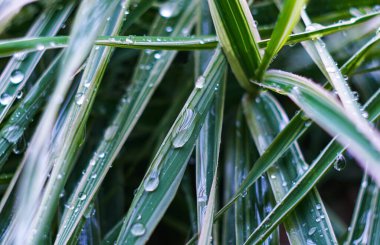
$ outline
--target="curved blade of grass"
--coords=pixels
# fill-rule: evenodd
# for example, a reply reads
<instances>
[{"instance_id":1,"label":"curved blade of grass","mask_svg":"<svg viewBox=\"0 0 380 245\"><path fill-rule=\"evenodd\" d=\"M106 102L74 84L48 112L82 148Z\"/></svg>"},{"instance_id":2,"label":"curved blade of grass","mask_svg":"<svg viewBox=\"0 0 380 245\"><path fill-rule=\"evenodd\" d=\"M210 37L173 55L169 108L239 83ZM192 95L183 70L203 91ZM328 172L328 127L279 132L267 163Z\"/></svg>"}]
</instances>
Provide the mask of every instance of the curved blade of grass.
<instances>
[{"instance_id":1,"label":"curved blade of grass","mask_svg":"<svg viewBox=\"0 0 380 245\"><path fill-rule=\"evenodd\" d=\"M4 121L3 120L16 98L23 88L40 60L44 52L40 50L42 46L40 45L33 46L39 51L31 54L19 53L15 54L10 60L2 72L0 79L0 90L1 98L3 98L0 108L0 122ZM32 26L26 35L28 37L46 36L48 38L55 35L59 30L64 22L72 11L74 4L69 2L62 8L56 7L45 10Z\"/></svg>"},{"instance_id":2,"label":"curved blade of grass","mask_svg":"<svg viewBox=\"0 0 380 245\"><path fill-rule=\"evenodd\" d=\"M33 234L34 229L30 229L35 225L31 222L36 222L35 217L35 208L40 201L40 194L43 192L45 180L47 179L49 171L48 162L48 154L52 131L56 116L66 93L70 86L72 76L86 57L96 37L104 25L109 14L117 6L117 1L84 0L80 6L73 27L71 41L63 56L57 83L55 89L35 131L29 147L23 161L26 167L24 168L19 187L19 194L18 211L15 216L14 221L15 225L10 234L10 241L16 244L24 243L25 239L37 241L44 238L46 234ZM18 221L22 218L22 222Z\"/></svg>"},{"instance_id":3,"label":"curved blade of grass","mask_svg":"<svg viewBox=\"0 0 380 245\"><path fill-rule=\"evenodd\" d=\"M317 183L332 167L338 156L344 152L345 148L339 144L336 138L330 142L315 160L313 163L293 186L286 195L276 206L270 214L263 221L250 236L250 242L259 242L264 240L271 232L297 205L313 188ZM380 116L380 90L378 90L365 105L365 108L368 112L370 121L373 121Z\"/></svg>"},{"instance_id":4,"label":"curved blade of grass","mask_svg":"<svg viewBox=\"0 0 380 245\"><path fill-rule=\"evenodd\" d=\"M23 136L23 132L29 125L35 116L37 112L41 109L42 105L52 88L54 84L51 80L54 80L57 74L59 61L62 55L60 54L50 65L46 70L41 76L36 83L9 118L1 129L0 134L1 135L0 142L0 149L1 154L0 161L0 169L2 168L12 150L19 141Z\"/></svg>"},{"instance_id":5,"label":"curved blade of grass","mask_svg":"<svg viewBox=\"0 0 380 245\"><path fill-rule=\"evenodd\" d=\"M209 0L209 7L220 43L228 60L232 70L240 84L243 88L249 91L254 91L254 87L248 80L255 77L255 71L259 66L261 59L260 51L257 43L260 39L256 26L249 9L248 2L241 0Z\"/></svg>"},{"instance_id":6,"label":"curved blade of grass","mask_svg":"<svg viewBox=\"0 0 380 245\"><path fill-rule=\"evenodd\" d=\"M377 233L377 230L374 229L376 217L379 212L379 189L374 181L369 178L367 174L365 174L362 180L360 190L357 199L354 212L349 231L348 236L344 244L367 244L369 243L376 244L371 241L372 233Z\"/></svg>"},{"instance_id":7,"label":"curved blade of grass","mask_svg":"<svg viewBox=\"0 0 380 245\"><path fill-rule=\"evenodd\" d=\"M329 133L333 136L339 135L338 140L344 145L348 145L348 147L360 164L364 167L368 164L368 168L370 173L377 182L380 183L380 176L378 171L380 167L377 160L380 156L379 143L377 142L380 138L376 138L378 133L375 129L367 127L361 128L362 124L358 124L357 118L345 112L335 99L329 94L318 86L306 79L287 72L272 70L265 75L265 81L263 81L262 86L287 95L311 118Z\"/></svg>"},{"instance_id":8,"label":"curved blade of grass","mask_svg":"<svg viewBox=\"0 0 380 245\"><path fill-rule=\"evenodd\" d=\"M315 189L305 197L300 205L284 220L284 224L289 240L291 244L309 244L311 241L317 244L336 244L337 242L329 219L321 199L316 189ZM265 151L275 137L288 122L288 118L283 110L276 100L267 91L259 94L256 98L247 96L243 100L243 107L249 129L258 149L261 154ZM268 169L267 173L275 198L279 202L286 194L292 185L305 171L308 167L304 160L297 143L294 143L281 159L277 161L275 165ZM248 239L245 244L252 244Z\"/></svg>"},{"instance_id":9,"label":"curved blade of grass","mask_svg":"<svg viewBox=\"0 0 380 245\"><path fill-rule=\"evenodd\" d=\"M49 228L59 201L59 196L63 189L75 161L74 160L80 148L86 123L106 67L112 53L112 48L108 47L103 47L100 49L93 49L89 56L85 70L73 101L68 106L65 118L56 127L48 158L49 166L54 166L50 174L49 179L45 185L45 189L43 195L41 195L41 203L39 208L37 208L34 220L36 234L44 234ZM119 5L108 20L103 32L107 35L117 34L120 29L123 22L125 8Z\"/></svg>"},{"instance_id":10,"label":"curved blade of grass","mask_svg":"<svg viewBox=\"0 0 380 245\"><path fill-rule=\"evenodd\" d=\"M35 1L37 0L20 0L16 1L10 0L4 0L0 2L0 32L2 32L7 25L16 14L26 5Z\"/></svg>"},{"instance_id":11,"label":"curved blade of grass","mask_svg":"<svg viewBox=\"0 0 380 245\"><path fill-rule=\"evenodd\" d=\"M285 0L284 6L279 16L275 27L272 33L270 40L268 44L261 62L256 72L256 78L260 81L269 66L271 61L277 54L286 42L290 34L297 23L299 21L301 12L307 0L296 0L298 1L290 0Z\"/></svg>"},{"instance_id":12,"label":"curved blade of grass","mask_svg":"<svg viewBox=\"0 0 380 245\"><path fill-rule=\"evenodd\" d=\"M292 143L300 137L309 127L311 125L310 120L303 112L298 112L277 136L266 150L255 163L244 181L236 192L235 194L215 216L216 220L232 205L234 201L262 175L275 161L279 159ZM365 58L372 46L378 43L380 38L376 38L370 40L347 61L341 68L342 74L351 74L354 68L360 66L353 63L361 63ZM329 84L325 84L326 88Z\"/></svg>"},{"instance_id":13,"label":"curved blade of grass","mask_svg":"<svg viewBox=\"0 0 380 245\"><path fill-rule=\"evenodd\" d=\"M215 91L219 86L225 74L226 62L219 48L214 55L203 75L205 78L205 83L202 89L195 88L189 98L158 151L138 189L127 215L116 244L123 244L127 243L140 244L145 243L167 208L175 194L185 169L188 158L189 158L200 130L211 104Z\"/></svg>"},{"instance_id":14,"label":"curved blade of grass","mask_svg":"<svg viewBox=\"0 0 380 245\"><path fill-rule=\"evenodd\" d=\"M93 197L96 193L123 144L126 140L143 111L146 105L168 69L177 52L169 51L162 51L154 53L148 50L141 56L132 80L133 82L129 87L126 94L121 101L117 112L105 133L102 140L90 161L84 174L72 195L68 204L69 209L66 209L64 216L62 220L56 244L64 243L70 236ZM177 18L168 19L159 16L152 28L152 32L161 34L166 32L165 26L175 26L171 35L178 35L185 29L190 29L194 24L194 18L193 13L196 2L187 6L186 10ZM79 194L87 196L84 200L78 199ZM146 67L149 67L147 71Z\"/></svg>"}]
</instances>

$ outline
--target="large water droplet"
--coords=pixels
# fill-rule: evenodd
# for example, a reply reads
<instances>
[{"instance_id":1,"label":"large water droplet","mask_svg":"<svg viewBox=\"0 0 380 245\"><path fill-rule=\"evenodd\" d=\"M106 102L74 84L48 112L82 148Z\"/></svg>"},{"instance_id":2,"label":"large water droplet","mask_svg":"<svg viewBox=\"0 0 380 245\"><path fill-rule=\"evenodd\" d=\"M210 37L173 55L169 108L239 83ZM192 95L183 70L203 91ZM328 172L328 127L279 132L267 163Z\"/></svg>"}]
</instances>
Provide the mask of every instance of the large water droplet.
<instances>
[{"instance_id":1,"label":"large water droplet","mask_svg":"<svg viewBox=\"0 0 380 245\"><path fill-rule=\"evenodd\" d=\"M183 1L181 0L170 0L162 4L159 10L160 15L165 18L169 18L177 16L181 10L181 6L183 6Z\"/></svg>"},{"instance_id":2,"label":"large water droplet","mask_svg":"<svg viewBox=\"0 0 380 245\"><path fill-rule=\"evenodd\" d=\"M0 104L4 106L9 104L9 102L10 104L12 100L12 96L8 95L10 94L4 93L2 95L1 93L0 100Z\"/></svg>"},{"instance_id":3,"label":"large water droplet","mask_svg":"<svg viewBox=\"0 0 380 245\"><path fill-rule=\"evenodd\" d=\"M192 109L186 109L181 118L179 123L178 123L176 128L173 130L172 139L172 144L174 148L179 148L184 146L191 136L194 129L195 125L193 122L196 116Z\"/></svg>"},{"instance_id":4,"label":"large water droplet","mask_svg":"<svg viewBox=\"0 0 380 245\"><path fill-rule=\"evenodd\" d=\"M144 235L146 230L143 224L139 223L137 223L133 225L131 229L131 231L132 235L136 236L140 236Z\"/></svg>"},{"instance_id":5,"label":"large water droplet","mask_svg":"<svg viewBox=\"0 0 380 245\"><path fill-rule=\"evenodd\" d=\"M85 98L84 93L80 92L81 93L77 93L75 96L75 103L78 105L82 105L84 101Z\"/></svg>"},{"instance_id":6,"label":"large water droplet","mask_svg":"<svg viewBox=\"0 0 380 245\"><path fill-rule=\"evenodd\" d=\"M81 192L80 194L79 192L78 198L80 201L84 201L87 197L87 195L85 193Z\"/></svg>"},{"instance_id":7,"label":"large water droplet","mask_svg":"<svg viewBox=\"0 0 380 245\"><path fill-rule=\"evenodd\" d=\"M159 184L159 171L156 169L154 169L150 174L147 179L146 179L144 183L144 187L145 191L150 192L152 192L156 190Z\"/></svg>"},{"instance_id":8,"label":"large water droplet","mask_svg":"<svg viewBox=\"0 0 380 245\"><path fill-rule=\"evenodd\" d=\"M205 78L202 74L201 76L199 76L195 83L195 87L199 89L203 88L205 83Z\"/></svg>"},{"instance_id":9,"label":"large water droplet","mask_svg":"<svg viewBox=\"0 0 380 245\"><path fill-rule=\"evenodd\" d=\"M200 202L206 202L207 200L206 187L204 183L201 183L199 187L198 186L197 201Z\"/></svg>"},{"instance_id":10,"label":"large water droplet","mask_svg":"<svg viewBox=\"0 0 380 245\"><path fill-rule=\"evenodd\" d=\"M118 130L118 125L112 125L108 127L105 132L104 139L107 141L111 141L109 140L113 139L116 134Z\"/></svg>"},{"instance_id":11,"label":"large water droplet","mask_svg":"<svg viewBox=\"0 0 380 245\"><path fill-rule=\"evenodd\" d=\"M345 167L346 165L346 161L343 155L339 155L334 163L334 169L338 171L342 171Z\"/></svg>"},{"instance_id":12,"label":"large water droplet","mask_svg":"<svg viewBox=\"0 0 380 245\"><path fill-rule=\"evenodd\" d=\"M310 236L314 234L317 228L315 227L313 227L309 229L308 234L309 236L310 234Z\"/></svg>"},{"instance_id":13,"label":"large water droplet","mask_svg":"<svg viewBox=\"0 0 380 245\"><path fill-rule=\"evenodd\" d=\"M13 125L6 127L2 135L8 142L13 143L17 143L17 142L23 134L23 129L17 125Z\"/></svg>"},{"instance_id":14,"label":"large water droplet","mask_svg":"<svg viewBox=\"0 0 380 245\"><path fill-rule=\"evenodd\" d=\"M10 79L11 83L15 84L19 84L24 78L24 74L19 70L14 70L11 74L11 75Z\"/></svg>"}]
</instances>

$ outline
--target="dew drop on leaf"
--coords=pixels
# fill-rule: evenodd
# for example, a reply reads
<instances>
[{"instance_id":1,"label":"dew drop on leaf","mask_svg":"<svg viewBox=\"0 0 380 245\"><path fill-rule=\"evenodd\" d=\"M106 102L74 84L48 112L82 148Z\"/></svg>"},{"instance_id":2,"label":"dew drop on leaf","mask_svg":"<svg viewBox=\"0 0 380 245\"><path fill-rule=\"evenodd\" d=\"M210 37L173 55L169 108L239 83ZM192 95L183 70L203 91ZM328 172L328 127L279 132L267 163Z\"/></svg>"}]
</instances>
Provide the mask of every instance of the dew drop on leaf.
<instances>
[{"instance_id":1,"label":"dew drop on leaf","mask_svg":"<svg viewBox=\"0 0 380 245\"><path fill-rule=\"evenodd\" d=\"M22 80L23 82L24 76L23 72L19 71L21 70L14 70L11 74L11 75L10 79L11 83L15 84L19 84Z\"/></svg>"},{"instance_id":2,"label":"dew drop on leaf","mask_svg":"<svg viewBox=\"0 0 380 245\"><path fill-rule=\"evenodd\" d=\"M150 174L147 179L146 179L144 183L144 187L145 191L150 192L152 192L156 190L159 184L159 171L155 169L150 173Z\"/></svg>"},{"instance_id":3,"label":"dew drop on leaf","mask_svg":"<svg viewBox=\"0 0 380 245\"><path fill-rule=\"evenodd\" d=\"M187 142L191 136L194 129L195 125L193 122L195 118L195 114L193 110L191 109L186 109L182 116L178 125L177 126L173 131L172 136L172 144L174 148L179 148L184 146Z\"/></svg>"},{"instance_id":4,"label":"dew drop on leaf","mask_svg":"<svg viewBox=\"0 0 380 245\"><path fill-rule=\"evenodd\" d=\"M10 102L11 104L12 98L9 94L5 93L3 93L2 95L1 93L0 100L0 104L4 106L9 104Z\"/></svg>"},{"instance_id":5,"label":"dew drop on leaf","mask_svg":"<svg viewBox=\"0 0 380 245\"><path fill-rule=\"evenodd\" d=\"M139 237L140 236L144 235L146 230L143 224L139 223L137 223L132 226L131 231L132 235Z\"/></svg>"}]
</instances>

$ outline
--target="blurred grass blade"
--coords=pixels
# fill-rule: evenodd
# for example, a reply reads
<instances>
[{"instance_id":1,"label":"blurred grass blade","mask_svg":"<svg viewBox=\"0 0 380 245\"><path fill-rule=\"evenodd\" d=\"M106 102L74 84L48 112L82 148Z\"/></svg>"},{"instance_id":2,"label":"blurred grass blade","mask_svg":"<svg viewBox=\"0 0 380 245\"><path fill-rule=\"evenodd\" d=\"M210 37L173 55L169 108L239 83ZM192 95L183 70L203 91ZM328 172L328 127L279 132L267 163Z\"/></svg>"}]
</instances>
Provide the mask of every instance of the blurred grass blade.
<instances>
[{"instance_id":1,"label":"blurred grass blade","mask_svg":"<svg viewBox=\"0 0 380 245\"><path fill-rule=\"evenodd\" d=\"M321 199L315 188L289 216L285 219L284 224L289 240L291 244L309 244L312 242L316 244L336 244L337 242L327 214ZM260 153L263 154L274 138L288 122L288 118L276 100L266 92L259 94L256 98L247 96L243 99L243 106L249 128L252 136ZM288 192L292 185L305 171L308 167L304 160L297 143L294 143L281 159L277 161L275 165L268 169L267 173L276 201L280 202ZM251 237L244 244L255 244L259 241L253 239L257 237Z\"/></svg>"},{"instance_id":2,"label":"blurred grass blade","mask_svg":"<svg viewBox=\"0 0 380 245\"><path fill-rule=\"evenodd\" d=\"M344 152L345 148L339 144L336 138L330 142L315 160L313 163L292 187L283 199L279 202L273 210L254 231L251 235L251 238L255 238L258 241L265 239L278 224L290 213L318 182L332 167L336 161L337 156L338 156ZM370 121L373 121L380 116L380 90L378 90L366 104L365 108L368 112Z\"/></svg>"},{"instance_id":3,"label":"blurred grass blade","mask_svg":"<svg viewBox=\"0 0 380 245\"><path fill-rule=\"evenodd\" d=\"M239 0L209 0L209 6L219 41L228 60L232 70L240 84L243 88L249 91L254 91L254 85L251 84L249 80L255 78L255 71L259 66L261 59L260 51L257 43L260 39L256 25L253 19L247 2Z\"/></svg>"},{"instance_id":4,"label":"blurred grass blade","mask_svg":"<svg viewBox=\"0 0 380 245\"><path fill-rule=\"evenodd\" d=\"M181 180L196 139L203 124L206 116L210 108L215 90L223 89L223 83L219 89L219 85L222 81L225 73L226 62L219 48L211 60L204 74L205 82L203 88L195 88L187 101L180 114L167 135L150 166L136 193L131 205L116 243L121 244L131 243L136 244L143 244L148 240L153 230L166 210L174 196Z\"/></svg>"},{"instance_id":5,"label":"blurred grass blade","mask_svg":"<svg viewBox=\"0 0 380 245\"><path fill-rule=\"evenodd\" d=\"M376 244L372 239L373 235L376 236L375 234L379 232L375 228L376 218L379 214L379 189L374 181L369 178L367 174L365 174L362 180L360 190L357 199L349 231L348 236L344 244Z\"/></svg>"},{"instance_id":6,"label":"blurred grass blade","mask_svg":"<svg viewBox=\"0 0 380 245\"><path fill-rule=\"evenodd\" d=\"M47 178L51 166L48 168L48 157L49 145L51 141L51 135L56 116L62 102L71 83L72 76L86 57L96 37L101 30L109 14L117 4L117 1L86 0L82 2L75 20L72 32L72 38L69 45L63 56L57 83L54 91L35 131L29 147L23 161L25 165L18 188L18 211L15 215L13 221L15 226L10 232L10 242L17 244L21 244L26 241L39 241L46 238L45 234L34 234L35 231L40 232L31 228L32 227L40 225L39 220L35 220L36 211L35 207L40 203L40 196L43 192L45 182Z\"/></svg>"},{"instance_id":7,"label":"blurred grass blade","mask_svg":"<svg viewBox=\"0 0 380 245\"><path fill-rule=\"evenodd\" d=\"M0 33L4 30L7 25L18 12L26 5L35 1L37 0L16 0L18 1L10 0L2 0L0 3Z\"/></svg>"},{"instance_id":8,"label":"blurred grass blade","mask_svg":"<svg viewBox=\"0 0 380 245\"><path fill-rule=\"evenodd\" d=\"M301 11L302 11L304 6L307 1L305 0L296 0L298 1L290 0L285 0L284 6L279 16L275 27L272 33L270 40L268 44L261 62L257 70L257 74L256 76L259 81L261 80L266 70L269 66L271 62L286 42L295 25L296 25L300 18Z\"/></svg>"},{"instance_id":9,"label":"blurred grass blade","mask_svg":"<svg viewBox=\"0 0 380 245\"><path fill-rule=\"evenodd\" d=\"M37 113L41 108L46 98L54 85L54 80L57 74L59 61L62 55L60 53L41 76L36 83L9 118L4 124L0 132L1 137L0 140L0 150L1 154L0 163L0 169L2 168L12 150L19 154L23 152L22 148L18 149L16 145L24 136L23 135L25 130L29 125Z\"/></svg>"},{"instance_id":10,"label":"blurred grass blade","mask_svg":"<svg viewBox=\"0 0 380 245\"><path fill-rule=\"evenodd\" d=\"M0 79L0 122L2 122L17 96L22 90L44 53L44 51L40 49L43 46L34 44L34 48L39 52L31 53L33 54L19 53L15 54L9 61L3 70ZM61 7L57 6L46 10L43 12L30 29L26 35L28 38L42 36L48 37L53 36L59 31L63 23L67 18L75 5L70 2Z\"/></svg>"},{"instance_id":11,"label":"blurred grass blade","mask_svg":"<svg viewBox=\"0 0 380 245\"><path fill-rule=\"evenodd\" d=\"M156 88L162 80L165 74L176 54L174 51L164 51L154 52L149 50L142 53L138 63L132 80L132 84L128 87L127 92L121 101L116 114L104 134L103 138L94 154L88 164L85 173L80 180L67 205L69 208L65 210L62 220L56 244L64 244L71 234L99 187L120 150L146 106ZM181 31L191 29L194 24L194 18L193 13L196 2L186 6L180 15L176 18L166 18L158 16L152 28L152 34L161 34L166 33L166 26L173 26L173 30L170 35L180 35ZM78 198L79 195L84 195L86 199Z\"/></svg>"},{"instance_id":12,"label":"blurred grass blade","mask_svg":"<svg viewBox=\"0 0 380 245\"><path fill-rule=\"evenodd\" d=\"M311 118L329 133L333 136L339 135L338 140L344 145L348 145L350 151L364 168L368 165L369 171L375 180L380 184L380 166L377 160L380 156L379 137L375 136L379 133L375 129L366 127L361 129L362 124L358 124L357 118L344 112L342 108L332 96L318 86L306 79L290 73L274 70L270 70L265 76L262 86L287 95Z\"/></svg>"},{"instance_id":13,"label":"blurred grass blade","mask_svg":"<svg viewBox=\"0 0 380 245\"><path fill-rule=\"evenodd\" d=\"M82 76L81 81L74 97L74 100L68 105L65 117L57 125L55 129L48 157L49 166L53 166L49 179L45 185L45 189L41 199L40 208L37 209L35 217L35 224L36 234L42 234L46 233L51 223L58 204L59 196L69 176L82 142L84 131L88 116L100 84L102 80L105 69L112 53L112 48L108 47L103 47L100 49L93 48L87 61L86 67ZM123 22L124 14L124 8L119 4L111 16L107 19L107 23L103 31L104 34L111 35L118 33Z\"/></svg>"}]
</instances>

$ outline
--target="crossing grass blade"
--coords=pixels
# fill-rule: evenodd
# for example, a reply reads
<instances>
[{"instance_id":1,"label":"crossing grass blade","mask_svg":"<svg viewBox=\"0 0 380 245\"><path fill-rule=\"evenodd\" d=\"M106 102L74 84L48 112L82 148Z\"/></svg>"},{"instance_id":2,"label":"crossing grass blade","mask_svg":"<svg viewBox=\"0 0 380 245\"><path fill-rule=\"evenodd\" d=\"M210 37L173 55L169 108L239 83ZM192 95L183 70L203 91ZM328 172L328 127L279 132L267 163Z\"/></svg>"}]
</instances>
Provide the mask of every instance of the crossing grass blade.
<instances>
[{"instance_id":1,"label":"crossing grass blade","mask_svg":"<svg viewBox=\"0 0 380 245\"><path fill-rule=\"evenodd\" d=\"M202 89L195 88L189 97L179 116L168 133L160 148L156 154L143 180L137 190L136 194L126 217L122 228L116 243L119 244L132 242L135 244L141 244L146 242L155 227L173 198L175 194L185 169L189 158L200 130L211 104L215 91L223 80L226 62L220 50L217 50L204 73L205 83Z\"/></svg>"},{"instance_id":2,"label":"crossing grass blade","mask_svg":"<svg viewBox=\"0 0 380 245\"><path fill-rule=\"evenodd\" d=\"M306 244L312 242L319 244L336 244L337 242L328 216L321 199L315 187L303 200L301 204L284 220L284 224L290 243L295 244ZM268 92L264 92L255 97L246 96L243 100L244 113L252 136L260 153L263 154L273 139L288 122L287 116L276 100ZM301 152L297 143L294 143L281 159L276 162L267 172L268 178L276 201L280 202L288 192L292 185L305 171L308 167L304 160ZM259 241L253 239L258 237L250 237L244 244L255 244Z\"/></svg>"},{"instance_id":3,"label":"crossing grass blade","mask_svg":"<svg viewBox=\"0 0 380 245\"><path fill-rule=\"evenodd\" d=\"M37 0L25 0L15 1L9 0L5 0L0 3L0 32L1 32L5 29L8 24L12 19L24 6L33 2Z\"/></svg>"},{"instance_id":4,"label":"crossing grass blade","mask_svg":"<svg viewBox=\"0 0 380 245\"><path fill-rule=\"evenodd\" d=\"M349 145L349 149L364 169L367 165L373 178L380 183L380 175L378 175L376 170L379 166L376 159L380 156L379 145L375 136L379 133L375 129L367 127L361 128L362 124L357 124L357 118L345 113L342 108L335 99L325 91L308 80L304 78L286 72L271 70L266 74L262 86L287 95L311 118L333 136L339 135L338 141L345 145Z\"/></svg>"},{"instance_id":5,"label":"crossing grass blade","mask_svg":"<svg viewBox=\"0 0 380 245\"><path fill-rule=\"evenodd\" d=\"M275 161L279 159L290 146L294 142L310 127L311 123L307 115L306 115L301 111L296 113L296 114L268 147L255 163L247 176L245 180L237 190L234 196L225 204L223 208L219 210L215 217L217 219L230 208L236 199L260 177ZM372 47L380 41L377 36L369 40L362 48L361 48L346 62L340 68L343 74L351 74L354 68L359 66L362 61L364 61ZM325 87L328 87L329 83L325 83Z\"/></svg>"},{"instance_id":6,"label":"crossing grass blade","mask_svg":"<svg viewBox=\"0 0 380 245\"><path fill-rule=\"evenodd\" d=\"M284 6L278 18L277 23L273 31L269 42L265 51L264 55L258 68L256 76L259 81L261 80L266 70L269 66L271 61L277 54L286 42L295 25L298 23L302 9L307 1L305 0L300 0L296 1L290 0L285 0Z\"/></svg>"},{"instance_id":7,"label":"crossing grass blade","mask_svg":"<svg viewBox=\"0 0 380 245\"><path fill-rule=\"evenodd\" d=\"M169 51L152 52L150 51L142 54L138 63L132 80L132 84L128 87L127 92L121 101L116 114L104 133L103 138L94 154L90 160L83 176L80 180L68 203L69 209L66 208L61 224L56 244L63 244L70 236L99 187L120 150L146 106L155 90L162 80L177 52ZM169 25L174 27L172 35L178 35L185 29L191 29L194 24L194 17L191 12L194 11L196 1L185 8L178 18L169 19L158 16L152 28L152 34L158 33L161 34L166 32L165 27ZM85 195L85 200L77 197ZM150 73L144 68L149 67Z\"/></svg>"},{"instance_id":8,"label":"crossing grass blade","mask_svg":"<svg viewBox=\"0 0 380 245\"><path fill-rule=\"evenodd\" d=\"M0 92L2 100L0 102L0 121L1 123L19 94L22 93L22 90L32 74L44 53L44 50L40 50L43 46L35 44L34 47L37 52L31 54L21 53L17 53L9 60L0 77ZM60 7L57 6L46 9L34 23L26 35L26 37L32 37L43 36L50 37L55 35L61 27L64 22L73 10L74 4L70 2Z\"/></svg>"},{"instance_id":9,"label":"crossing grass blade","mask_svg":"<svg viewBox=\"0 0 380 245\"><path fill-rule=\"evenodd\" d=\"M275 208L271 212L255 230L251 235L251 238L260 241L266 238L271 232L299 203L309 192L326 173L331 169L335 162L337 157L346 149L339 144L336 138L329 143L306 171L292 187L283 199L277 203ZM380 90L378 90L365 105L365 109L367 110L369 115L368 119L372 121L376 120L380 115Z\"/></svg>"},{"instance_id":10,"label":"crossing grass blade","mask_svg":"<svg viewBox=\"0 0 380 245\"><path fill-rule=\"evenodd\" d=\"M255 22L254 21L250 12L248 4L246 1L234 0L223 0L219 1L213 0L209 0L209 6L211 13L218 38L225 54L228 60L232 70L240 84L243 88L249 91L254 91L254 86L248 81L256 76L254 72L258 67L261 60L261 54L257 43L260 39Z\"/></svg>"}]
</instances>

